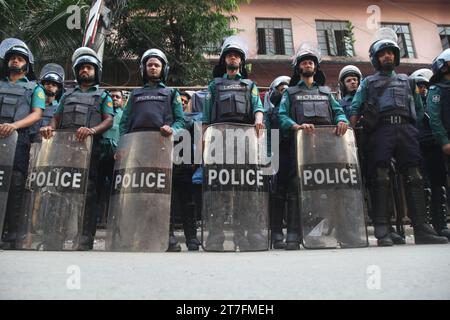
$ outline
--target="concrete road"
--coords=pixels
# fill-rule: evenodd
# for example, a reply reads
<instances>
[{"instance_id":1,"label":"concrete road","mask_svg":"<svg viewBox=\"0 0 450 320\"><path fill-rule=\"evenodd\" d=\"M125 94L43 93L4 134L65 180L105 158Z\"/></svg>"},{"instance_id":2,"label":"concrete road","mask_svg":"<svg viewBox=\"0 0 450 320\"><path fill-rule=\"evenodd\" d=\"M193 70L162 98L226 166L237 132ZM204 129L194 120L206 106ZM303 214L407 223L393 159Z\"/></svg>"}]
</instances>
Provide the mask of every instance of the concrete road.
<instances>
[{"instance_id":1,"label":"concrete road","mask_svg":"<svg viewBox=\"0 0 450 320\"><path fill-rule=\"evenodd\" d=\"M84 252L0 251L0 299L289 299L450 299L450 245L413 245L410 238L407 245L384 248L374 247L374 238L370 238L371 247L359 249L276 251L248 253L216 253L194 252L166 253L116 253L96 251Z\"/></svg>"}]
</instances>

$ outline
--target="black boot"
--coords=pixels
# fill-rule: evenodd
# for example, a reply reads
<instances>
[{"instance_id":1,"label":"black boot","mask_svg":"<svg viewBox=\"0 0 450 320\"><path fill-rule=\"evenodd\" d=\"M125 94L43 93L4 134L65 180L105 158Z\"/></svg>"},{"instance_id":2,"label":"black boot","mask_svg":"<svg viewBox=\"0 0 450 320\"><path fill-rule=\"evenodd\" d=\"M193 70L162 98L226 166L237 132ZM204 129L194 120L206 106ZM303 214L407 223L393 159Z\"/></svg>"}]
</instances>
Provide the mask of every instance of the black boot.
<instances>
[{"instance_id":1,"label":"black boot","mask_svg":"<svg viewBox=\"0 0 450 320\"><path fill-rule=\"evenodd\" d=\"M371 190L372 212L375 238L376 236L378 246L393 246L393 241L390 235L390 218L388 212L388 198L390 194L390 183L389 168L376 168L376 176L373 182Z\"/></svg>"},{"instance_id":2,"label":"black boot","mask_svg":"<svg viewBox=\"0 0 450 320\"><path fill-rule=\"evenodd\" d=\"M391 226L390 229L390 236L392 240L395 245L399 245L406 244L405 238L403 237Z\"/></svg>"},{"instance_id":3,"label":"black boot","mask_svg":"<svg viewBox=\"0 0 450 320\"><path fill-rule=\"evenodd\" d=\"M414 230L415 244L441 244L448 243L448 238L439 236L426 222L426 209L425 196L423 186L423 180L419 170L419 168L407 168L404 174L405 182L405 194L410 216Z\"/></svg>"},{"instance_id":4,"label":"black boot","mask_svg":"<svg viewBox=\"0 0 450 320\"><path fill-rule=\"evenodd\" d=\"M189 251L198 251L200 244L199 240L197 238L197 226L196 222L194 208L193 208L187 204L183 205L183 217L182 215L184 233L186 240L186 245Z\"/></svg>"},{"instance_id":5,"label":"black boot","mask_svg":"<svg viewBox=\"0 0 450 320\"><path fill-rule=\"evenodd\" d=\"M273 249L285 249L286 245L284 241L284 236L282 228L283 220L286 204L285 198L278 194L274 194L276 195L271 195L270 211L271 233L271 245Z\"/></svg>"},{"instance_id":6,"label":"black boot","mask_svg":"<svg viewBox=\"0 0 450 320\"><path fill-rule=\"evenodd\" d=\"M300 215L297 196L293 194L289 194L287 202L287 230L286 243L285 250L300 250Z\"/></svg>"},{"instance_id":7,"label":"black boot","mask_svg":"<svg viewBox=\"0 0 450 320\"><path fill-rule=\"evenodd\" d=\"M432 192L431 203L431 208L432 224L434 229L439 236L443 236L450 240L450 231L447 225L447 202L446 189L443 185L442 187L433 188Z\"/></svg>"}]
</instances>

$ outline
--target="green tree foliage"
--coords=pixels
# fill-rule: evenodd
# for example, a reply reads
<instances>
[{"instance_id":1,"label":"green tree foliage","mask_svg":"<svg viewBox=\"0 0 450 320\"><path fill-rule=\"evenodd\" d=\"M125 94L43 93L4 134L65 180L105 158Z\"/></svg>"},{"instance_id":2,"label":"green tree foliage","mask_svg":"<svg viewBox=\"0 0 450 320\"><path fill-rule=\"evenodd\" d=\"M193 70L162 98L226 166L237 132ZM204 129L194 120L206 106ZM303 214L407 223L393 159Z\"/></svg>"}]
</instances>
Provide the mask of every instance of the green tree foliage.
<instances>
[{"instance_id":1,"label":"green tree foliage","mask_svg":"<svg viewBox=\"0 0 450 320\"><path fill-rule=\"evenodd\" d=\"M187 85L200 84L205 85L211 76L211 67L204 57L204 53L217 53L224 37L231 34L229 23L237 18L232 13L238 10L239 4L249 0L128 0L106 0L106 5L111 11L110 17L112 24L106 36L105 61L113 62L119 59L139 59L143 52L153 47L163 50L168 57L171 69L169 79L171 85ZM0 0L0 40L11 37L20 38L28 44L40 66L48 62L56 62L69 67L71 57L75 49L81 45L87 17L92 0ZM74 19L74 11L68 10L72 6L77 6L80 14L80 28L70 29L67 25L68 20ZM113 63L108 66L118 65Z\"/></svg>"},{"instance_id":2,"label":"green tree foliage","mask_svg":"<svg viewBox=\"0 0 450 320\"><path fill-rule=\"evenodd\" d=\"M204 57L204 52L217 53L224 38L233 32L229 27L230 21L237 19L232 13L238 10L238 6L244 0L155 0L151 1L145 0L130 1L123 15L114 22L113 30L117 30L117 34L109 39L107 50L111 54L117 57L140 57L148 48L158 48L164 51L168 57L171 69L169 79L170 85L189 85L200 84L205 85L212 75L211 68Z\"/></svg>"}]
</instances>

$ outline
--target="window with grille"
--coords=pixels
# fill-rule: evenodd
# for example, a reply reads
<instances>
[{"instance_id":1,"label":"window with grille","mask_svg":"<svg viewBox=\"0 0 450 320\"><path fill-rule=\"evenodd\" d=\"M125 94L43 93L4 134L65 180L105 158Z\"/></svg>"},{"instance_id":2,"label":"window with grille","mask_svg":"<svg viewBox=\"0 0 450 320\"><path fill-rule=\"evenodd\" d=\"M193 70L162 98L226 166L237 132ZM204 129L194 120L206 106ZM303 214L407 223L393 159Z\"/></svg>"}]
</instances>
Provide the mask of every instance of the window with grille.
<instances>
[{"instance_id":1,"label":"window with grille","mask_svg":"<svg viewBox=\"0 0 450 320\"><path fill-rule=\"evenodd\" d=\"M439 36L440 36L442 47L444 50L449 48L450 46L450 25L438 25Z\"/></svg>"},{"instance_id":2,"label":"window with grille","mask_svg":"<svg viewBox=\"0 0 450 320\"><path fill-rule=\"evenodd\" d=\"M260 55L287 55L291 56L293 52L292 28L290 19L264 19L256 18L257 43L258 49L257 53Z\"/></svg>"},{"instance_id":3,"label":"window with grille","mask_svg":"<svg viewBox=\"0 0 450 320\"><path fill-rule=\"evenodd\" d=\"M353 56L354 52L352 40L352 36L348 27L349 21L336 21L316 20L316 29L317 33L318 43L320 47L322 55L337 56Z\"/></svg>"},{"instance_id":4,"label":"window with grille","mask_svg":"<svg viewBox=\"0 0 450 320\"><path fill-rule=\"evenodd\" d=\"M398 39L398 43L400 50L400 58L415 58L415 53L412 39L409 26L408 24L397 24L381 23L381 27L387 27L393 29L397 35Z\"/></svg>"}]
</instances>

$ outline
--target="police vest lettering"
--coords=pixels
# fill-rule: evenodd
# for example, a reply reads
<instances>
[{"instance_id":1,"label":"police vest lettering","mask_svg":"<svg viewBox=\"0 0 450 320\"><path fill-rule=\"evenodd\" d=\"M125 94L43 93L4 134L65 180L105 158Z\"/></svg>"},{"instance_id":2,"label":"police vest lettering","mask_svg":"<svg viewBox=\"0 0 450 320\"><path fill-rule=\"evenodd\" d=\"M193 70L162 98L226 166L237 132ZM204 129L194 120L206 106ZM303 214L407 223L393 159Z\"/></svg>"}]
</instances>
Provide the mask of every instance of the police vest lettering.
<instances>
[{"instance_id":1,"label":"police vest lettering","mask_svg":"<svg viewBox=\"0 0 450 320\"><path fill-rule=\"evenodd\" d=\"M27 185L30 190L34 190L44 188L55 188L60 192L79 193L83 193L86 179L86 170L81 168L59 167L37 167L28 175Z\"/></svg>"},{"instance_id":2,"label":"police vest lettering","mask_svg":"<svg viewBox=\"0 0 450 320\"><path fill-rule=\"evenodd\" d=\"M131 106L128 122L128 132L152 130L159 130L162 126L166 125L170 126L173 122L172 99L172 89L163 87L151 88L145 87L134 90L132 94L130 106Z\"/></svg>"},{"instance_id":3,"label":"police vest lettering","mask_svg":"<svg viewBox=\"0 0 450 320\"><path fill-rule=\"evenodd\" d=\"M367 100L378 108L379 113L383 116L397 115L411 118L411 119L416 120L416 116L414 99L410 81L406 75L402 74L397 74L391 77L379 73L369 76L366 79L368 87L368 95Z\"/></svg>"},{"instance_id":4,"label":"police vest lettering","mask_svg":"<svg viewBox=\"0 0 450 320\"><path fill-rule=\"evenodd\" d=\"M170 170L159 168L128 168L115 171L114 176L114 185L113 194L122 193L162 193L169 194L171 189L171 177Z\"/></svg>"},{"instance_id":5,"label":"police vest lettering","mask_svg":"<svg viewBox=\"0 0 450 320\"><path fill-rule=\"evenodd\" d=\"M23 82L11 83L7 81L0 81L0 123L10 123L21 120L30 114L31 110L31 101L34 90L37 85L35 81L27 82Z\"/></svg>"},{"instance_id":6,"label":"police vest lettering","mask_svg":"<svg viewBox=\"0 0 450 320\"><path fill-rule=\"evenodd\" d=\"M247 79L236 80L232 80L220 78L216 78L214 81L216 86L214 102L211 111L211 123L226 122L244 123L253 124L253 115L251 109L251 93L253 82Z\"/></svg>"},{"instance_id":7,"label":"police vest lettering","mask_svg":"<svg viewBox=\"0 0 450 320\"><path fill-rule=\"evenodd\" d=\"M450 132L450 85L441 83L436 84L436 86L440 88L440 98L434 100L440 100L434 103L439 103L441 108L441 120L443 125L447 132ZM430 92L432 98L433 100L433 94L434 93ZM433 87L430 87L430 91L431 89Z\"/></svg>"},{"instance_id":8,"label":"police vest lettering","mask_svg":"<svg viewBox=\"0 0 450 320\"><path fill-rule=\"evenodd\" d=\"M75 91L73 88L66 91L64 96L62 114L62 119L60 129L76 129L80 127L86 127L91 128L98 125L102 122L101 110L102 98L104 91L103 89L87 92Z\"/></svg>"},{"instance_id":9,"label":"police vest lettering","mask_svg":"<svg viewBox=\"0 0 450 320\"><path fill-rule=\"evenodd\" d=\"M301 182L303 190L336 189L359 188L361 180L357 168L356 164L329 163L325 164L318 164L301 166Z\"/></svg>"},{"instance_id":10,"label":"police vest lettering","mask_svg":"<svg viewBox=\"0 0 450 320\"><path fill-rule=\"evenodd\" d=\"M288 92L291 105L290 117L298 124L309 123L320 125L328 125L332 124L332 112L329 100L329 95L332 93L328 87L314 87L310 89L303 87L296 86L294 87L288 88Z\"/></svg>"}]
</instances>

